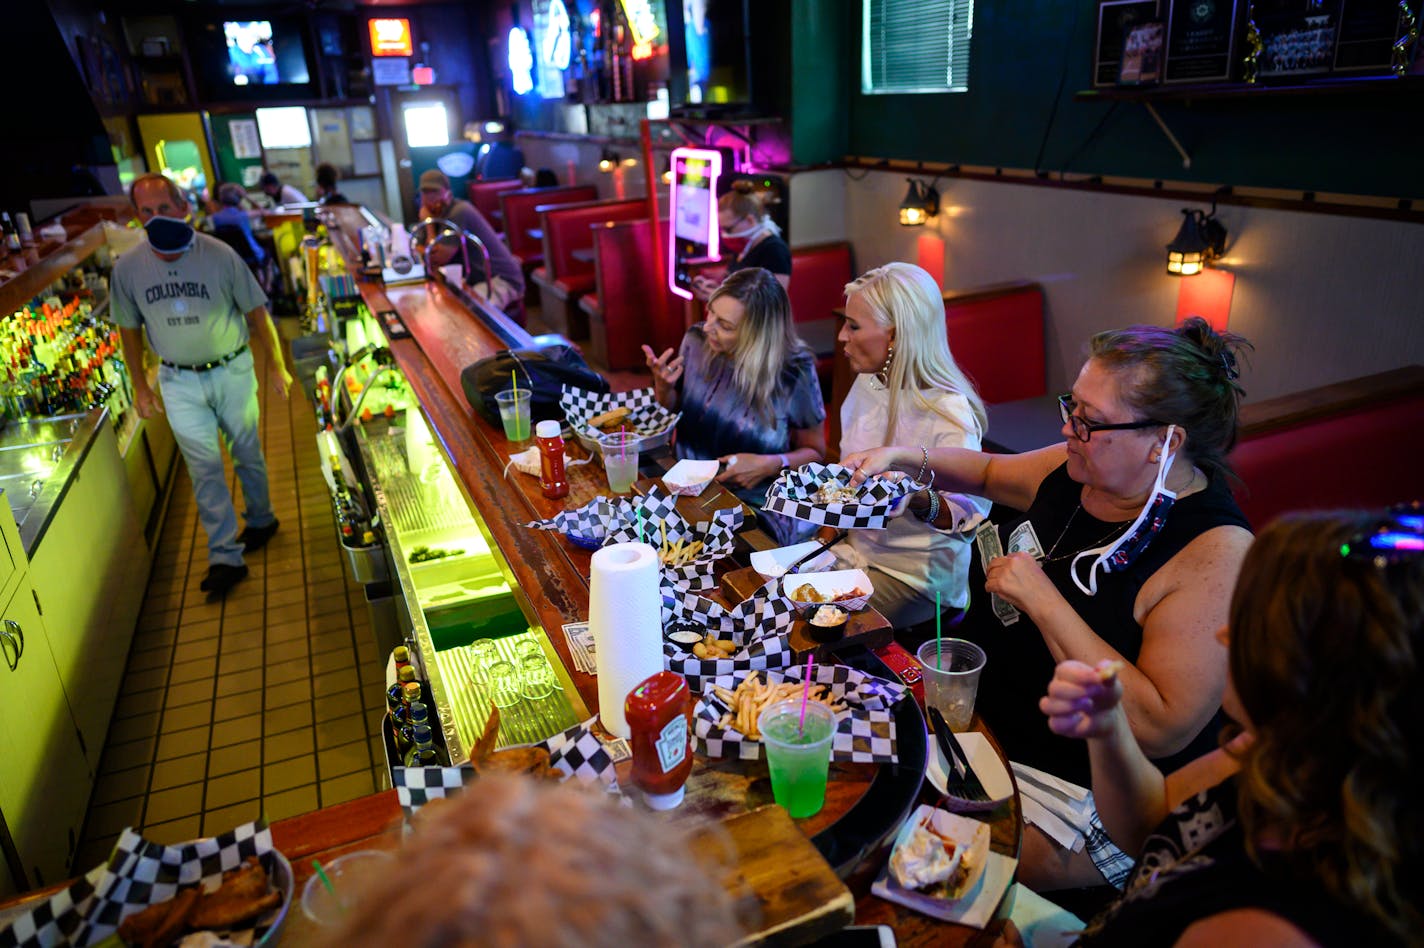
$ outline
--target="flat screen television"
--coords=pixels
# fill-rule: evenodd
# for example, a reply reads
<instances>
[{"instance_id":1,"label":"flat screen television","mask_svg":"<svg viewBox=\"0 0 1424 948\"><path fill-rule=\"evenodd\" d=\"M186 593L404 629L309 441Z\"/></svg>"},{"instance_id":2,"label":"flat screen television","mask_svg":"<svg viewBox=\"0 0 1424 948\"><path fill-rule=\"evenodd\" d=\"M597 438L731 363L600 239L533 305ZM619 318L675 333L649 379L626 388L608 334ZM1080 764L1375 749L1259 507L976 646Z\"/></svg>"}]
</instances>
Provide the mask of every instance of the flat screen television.
<instances>
[{"instance_id":1,"label":"flat screen television","mask_svg":"<svg viewBox=\"0 0 1424 948\"><path fill-rule=\"evenodd\" d=\"M683 3L668 3L669 31L679 30L681 42L669 42L671 103L674 113L695 113L711 115L749 110L755 101L751 68L749 0L687 0Z\"/></svg>"},{"instance_id":2,"label":"flat screen television","mask_svg":"<svg viewBox=\"0 0 1424 948\"><path fill-rule=\"evenodd\" d=\"M313 89L303 25L298 19L272 17L267 19L205 21L195 27L192 39L193 53L191 59L205 98L211 101L268 101L310 96Z\"/></svg>"}]
</instances>

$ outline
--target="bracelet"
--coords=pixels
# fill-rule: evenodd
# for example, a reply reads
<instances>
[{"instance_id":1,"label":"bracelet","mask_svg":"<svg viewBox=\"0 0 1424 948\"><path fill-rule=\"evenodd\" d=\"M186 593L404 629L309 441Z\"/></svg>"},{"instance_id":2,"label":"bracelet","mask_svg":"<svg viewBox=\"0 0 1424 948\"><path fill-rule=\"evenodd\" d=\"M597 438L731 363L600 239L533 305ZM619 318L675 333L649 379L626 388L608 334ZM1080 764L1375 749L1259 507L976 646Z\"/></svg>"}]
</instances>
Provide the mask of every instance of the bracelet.
<instances>
[{"instance_id":1,"label":"bracelet","mask_svg":"<svg viewBox=\"0 0 1424 948\"><path fill-rule=\"evenodd\" d=\"M923 458L921 468L914 479L915 483L923 483L922 479L926 471L929 467L929 461L927 448L923 443L921 447Z\"/></svg>"},{"instance_id":2,"label":"bracelet","mask_svg":"<svg viewBox=\"0 0 1424 948\"><path fill-rule=\"evenodd\" d=\"M932 525L937 520L940 510L940 500L938 492L927 488L929 496L929 505L925 514L920 516L921 520Z\"/></svg>"}]
</instances>

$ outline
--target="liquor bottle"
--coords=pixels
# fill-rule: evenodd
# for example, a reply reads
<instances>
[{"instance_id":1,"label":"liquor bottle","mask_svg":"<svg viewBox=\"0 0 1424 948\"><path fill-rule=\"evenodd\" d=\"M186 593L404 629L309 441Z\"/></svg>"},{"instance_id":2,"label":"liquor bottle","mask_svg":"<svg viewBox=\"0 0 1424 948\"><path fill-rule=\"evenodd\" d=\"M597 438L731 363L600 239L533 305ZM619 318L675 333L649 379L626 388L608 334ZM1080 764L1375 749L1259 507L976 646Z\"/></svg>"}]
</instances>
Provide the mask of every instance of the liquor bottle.
<instances>
[{"instance_id":1,"label":"liquor bottle","mask_svg":"<svg viewBox=\"0 0 1424 948\"><path fill-rule=\"evenodd\" d=\"M9 212L0 212L0 228L3 232L6 250L13 254L21 250L21 241L18 231L13 222Z\"/></svg>"},{"instance_id":2,"label":"liquor bottle","mask_svg":"<svg viewBox=\"0 0 1424 948\"><path fill-rule=\"evenodd\" d=\"M398 676L402 669L411 666L409 649L404 645L395 647L393 651L393 656L396 672Z\"/></svg>"},{"instance_id":3,"label":"liquor bottle","mask_svg":"<svg viewBox=\"0 0 1424 948\"><path fill-rule=\"evenodd\" d=\"M415 743L405 754L403 758L404 766L409 767L440 766L441 762L439 754L434 745L432 731L428 724L414 729L413 738Z\"/></svg>"},{"instance_id":4,"label":"liquor bottle","mask_svg":"<svg viewBox=\"0 0 1424 948\"><path fill-rule=\"evenodd\" d=\"M420 702L423 696L421 687L418 682L406 682L402 687L401 705L392 711L390 715L393 733L398 733L400 729L410 722L410 705L414 702Z\"/></svg>"},{"instance_id":5,"label":"liquor bottle","mask_svg":"<svg viewBox=\"0 0 1424 948\"><path fill-rule=\"evenodd\" d=\"M405 684L416 682L414 667L408 665L404 668L397 670L397 681L388 688L387 695L388 712L393 713L403 705L402 701Z\"/></svg>"},{"instance_id":6,"label":"liquor bottle","mask_svg":"<svg viewBox=\"0 0 1424 948\"><path fill-rule=\"evenodd\" d=\"M417 700L410 703L409 722L393 734L398 753L403 757L409 749L416 744L414 735L416 728L429 725L428 710L423 702Z\"/></svg>"}]
</instances>

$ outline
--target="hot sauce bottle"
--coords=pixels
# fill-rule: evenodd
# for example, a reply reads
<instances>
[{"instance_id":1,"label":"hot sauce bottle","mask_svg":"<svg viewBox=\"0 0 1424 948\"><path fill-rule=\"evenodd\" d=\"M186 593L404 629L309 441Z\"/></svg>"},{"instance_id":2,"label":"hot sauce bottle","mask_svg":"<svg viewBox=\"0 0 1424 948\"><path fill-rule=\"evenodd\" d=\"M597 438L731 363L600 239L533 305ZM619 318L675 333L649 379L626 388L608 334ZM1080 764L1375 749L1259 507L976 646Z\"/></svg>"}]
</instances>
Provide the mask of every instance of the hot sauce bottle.
<instances>
[{"instance_id":1,"label":"hot sauce bottle","mask_svg":"<svg viewBox=\"0 0 1424 948\"><path fill-rule=\"evenodd\" d=\"M625 702L625 717L631 733L632 764L631 779L641 789L649 807L659 810L673 809L683 801L685 782L692 768L691 734L687 719L691 704L690 690L684 677L668 671L661 671L640 682L629 694Z\"/></svg>"},{"instance_id":2,"label":"hot sauce bottle","mask_svg":"<svg viewBox=\"0 0 1424 948\"><path fill-rule=\"evenodd\" d=\"M540 477L542 493L546 498L555 499L566 496L569 491L565 470L564 444L558 422L554 420L538 421L535 432L540 458L541 473Z\"/></svg>"}]
</instances>

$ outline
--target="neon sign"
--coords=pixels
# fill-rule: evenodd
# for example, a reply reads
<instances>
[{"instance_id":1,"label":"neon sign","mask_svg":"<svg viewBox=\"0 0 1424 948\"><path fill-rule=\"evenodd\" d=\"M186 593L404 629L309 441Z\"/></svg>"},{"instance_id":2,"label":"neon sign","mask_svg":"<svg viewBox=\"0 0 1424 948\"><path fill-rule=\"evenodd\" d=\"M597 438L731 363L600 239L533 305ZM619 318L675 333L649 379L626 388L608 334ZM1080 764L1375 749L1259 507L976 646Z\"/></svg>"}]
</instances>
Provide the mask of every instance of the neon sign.
<instances>
[{"instance_id":1,"label":"neon sign","mask_svg":"<svg viewBox=\"0 0 1424 948\"><path fill-rule=\"evenodd\" d=\"M660 33L655 13L650 0L620 0L632 32L635 46L651 47L651 43Z\"/></svg>"},{"instance_id":2,"label":"neon sign","mask_svg":"<svg viewBox=\"0 0 1424 948\"><path fill-rule=\"evenodd\" d=\"M516 26L510 29L508 37L508 51L507 58L515 94L524 96L534 88L532 73L535 62L528 35L522 28Z\"/></svg>"},{"instance_id":3,"label":"neon sign","mask_svg":"<svg viewBox=\"0 0 1424 948\"><path fill-rule=\"evenodd\" d=\"M413 56L413 46L409 20L402 18L375 18L368 21L372 55L377 57L388 56Z\"/></svg>"},{"instance_id":4,"label":"neon sign","mask_svg":"<svg viewBox=\"0 0 1424 948\"><path fill-rule=\"evenodd\" d=\"M672 292L687 299L692 299L690 264L717 259L719 252L720 229L717 214L716 184L721 172L722 154L711 149L677 148L671 154L672 185L670 202L673 219L669 227L668 284Z\"/></svg>"}]
</instances>

